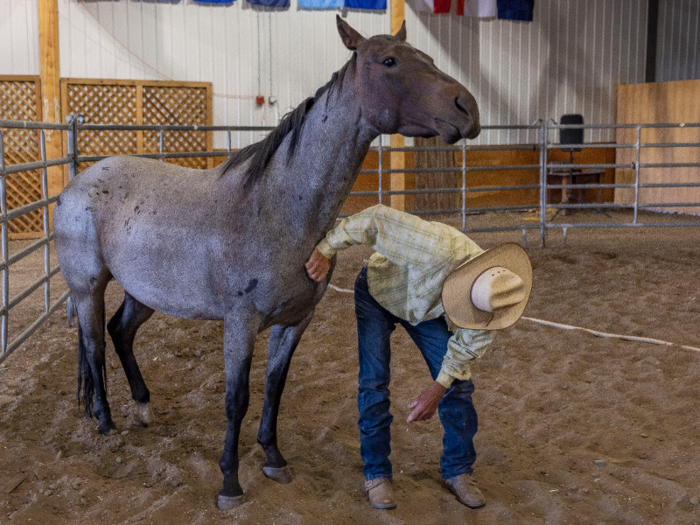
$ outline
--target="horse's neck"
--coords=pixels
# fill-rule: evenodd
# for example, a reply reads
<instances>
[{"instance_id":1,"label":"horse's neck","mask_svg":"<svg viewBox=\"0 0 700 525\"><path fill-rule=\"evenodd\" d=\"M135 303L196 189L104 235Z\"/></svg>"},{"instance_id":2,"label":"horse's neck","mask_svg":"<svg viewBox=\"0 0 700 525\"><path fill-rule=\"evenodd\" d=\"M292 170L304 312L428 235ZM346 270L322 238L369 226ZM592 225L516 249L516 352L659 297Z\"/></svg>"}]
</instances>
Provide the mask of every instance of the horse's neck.
<instances>
[{"instance_id":1,"label":"horse's neck","mask_svg":"<svg viewBox=\"0 0 700 525\"><path fill-rule=\"evenodd\" d=\"M320 239L333 224L352 188L372 140L376 135L363 124L360 108L350 87L329 94L333 98L327 102L328 92L321 96L309 112L296 148L288 162L287 157L290 141L285 141L273 160L275 169L271 170L266 188L279 213L283 213L293 236L299 239L311 239L315 242Z\"/></svg>"}]
</instances>

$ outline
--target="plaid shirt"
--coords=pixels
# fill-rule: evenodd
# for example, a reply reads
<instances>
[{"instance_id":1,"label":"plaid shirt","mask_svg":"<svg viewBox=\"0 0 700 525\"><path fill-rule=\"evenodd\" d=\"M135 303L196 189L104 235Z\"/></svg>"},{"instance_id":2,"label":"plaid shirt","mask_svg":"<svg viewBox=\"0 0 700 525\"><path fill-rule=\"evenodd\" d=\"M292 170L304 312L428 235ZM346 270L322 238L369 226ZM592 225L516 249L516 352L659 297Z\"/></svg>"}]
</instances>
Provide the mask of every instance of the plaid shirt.
<instances>
[{"instance_id":1,"label":"plaid shirt","mask_svg":"<svg viewBox=\"0 0 700 525\"><path fill-rule=\"evenodd\" d=\"M337 252L358 243L372 247L376 252L370 257L367 271L369 291L379 304L398 317L406 320L413 325L445 315L441 299L443 283L449 274L464 262L483 252L479 246L456 229L442 223L425 221L415 216L392 209L382 205L377 205L345 219L320 242L317 248L324 256L331 258ZM492 340L491 331L458 328L446 317L449 329L454 333L450 340L437 381L447 387L456 379L465 380L471 378L470 361L482 356L486 347Z\"/></svg>"}]
</instances>

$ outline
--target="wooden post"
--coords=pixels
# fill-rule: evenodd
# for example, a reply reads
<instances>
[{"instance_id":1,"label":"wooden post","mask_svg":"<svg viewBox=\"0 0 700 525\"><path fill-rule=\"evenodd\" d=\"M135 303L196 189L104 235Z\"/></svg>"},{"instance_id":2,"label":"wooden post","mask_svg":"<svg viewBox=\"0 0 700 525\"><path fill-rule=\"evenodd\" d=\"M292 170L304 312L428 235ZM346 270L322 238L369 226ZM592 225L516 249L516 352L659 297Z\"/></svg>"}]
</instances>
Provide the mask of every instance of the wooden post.
<instances>
[{"instance_id":1,"label":"wooden post","mask_svg":"<svg viewBox=\"0 0 700 525\"><path fill-rule=\"evenodd\" d=\"M59 46L58 29L58 7L57 0L38 0L39 42L41 86L42 102L42 115L45 122L61 123L60 90ZM54 159L63 157L62 142L62 133L58 131L46 131L46 153L47 159ZM48 168L48 195L52 196L61 192L64 186L64 169L60 166ZM53 207L52 205L49 211L49 219L52 225Z\"/></svg>"},{"instance_id":2,"label":"wooden post","mask_svg":"<svg viewBox=\"0 0 700 525\"><path fill-rule=\"evenodd\" d=\"M394 35L399 31L405 19L405 0L391 0L390 6L391 24L391 34ZM392 173L390 180L390 191L402 191L406 189L406 173ZM405 169L406 165L406 157L405 152L390 152L390 167L392 170L399 169ZM405 207L406 195L392 195L390 201L392 208L405 212ZM391 148L402 148L406 145L403 135L396 134L391 136L391 140L390 144Z\"/></svg>"}]
</instances>

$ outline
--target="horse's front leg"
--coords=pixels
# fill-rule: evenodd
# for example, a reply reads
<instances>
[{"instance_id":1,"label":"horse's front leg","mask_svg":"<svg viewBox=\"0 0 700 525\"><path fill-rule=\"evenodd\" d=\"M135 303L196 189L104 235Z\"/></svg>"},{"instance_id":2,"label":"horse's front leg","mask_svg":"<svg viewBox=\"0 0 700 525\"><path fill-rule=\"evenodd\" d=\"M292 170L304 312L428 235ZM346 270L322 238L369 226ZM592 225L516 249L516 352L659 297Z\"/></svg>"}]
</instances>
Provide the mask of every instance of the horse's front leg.
<instances>
[{"instance_id":1,"label":"horse's front leg","mask_svg":"<svg viewBox=\"0 0 700 525\"><path fill-rule=\"evenodd\" d=\"M297 325L292 327L286 327L276 324L272 329L269 338L265 398L257 440L264 450L266 455L266 460L263 466L263 472L265 476L279 483L284 484L291 482L292 477L287 467L287 463L278 448L277 439L277 422L279 407L287 376L292 356L314 313L313 309L305 319Z\"/></svg>"},{"instance_id":2,"label":"horse's front leg","mask_svg":"<svg viewBox=\"0 0 700 525\"><path fill-rule=\"evenodd\" d=\"M226 317L224 328L224 351L226 386L226 414L228 422L224 450L219 464L224 477L223 484L218 497L218 509L228 510L243 504L243 491L238 480L238 469L239 465L238 450L241 422L247 411L249 403L249 375L255 340L261 323L260 319L251 312L232 312Z\"/></svg>"}]
</instances>

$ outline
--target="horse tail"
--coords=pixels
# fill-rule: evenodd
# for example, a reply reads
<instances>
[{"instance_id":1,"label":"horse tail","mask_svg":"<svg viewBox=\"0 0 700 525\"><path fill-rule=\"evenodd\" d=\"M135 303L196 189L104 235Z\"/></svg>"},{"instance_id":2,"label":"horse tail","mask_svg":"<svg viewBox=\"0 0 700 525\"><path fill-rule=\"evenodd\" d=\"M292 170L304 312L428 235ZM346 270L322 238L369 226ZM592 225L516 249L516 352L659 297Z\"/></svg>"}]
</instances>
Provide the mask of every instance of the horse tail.
<instances>
[{"instance_id":1,"label":"horse tail","mask_svg":"<svg viewBox=\"0 0 700 525\"><path fill-rule=\"evenodd\" d=\"M87 417L92 417L93 413L93 405L95 384L91 365L87 353L87 349L84 343L82 329L78 320L78 333L79 337L78 346L78 387L76 395L80 407L81 397L85 412ZM100 372L102 376L105 392L107 388L106 375L106 359L103 359L102 369ZM103 321L102 325L104 333L104 327L105 315L103 310Z\"/></svg>"}]
</instances>

